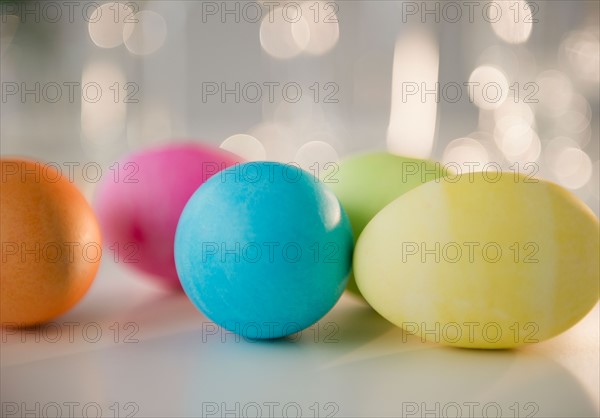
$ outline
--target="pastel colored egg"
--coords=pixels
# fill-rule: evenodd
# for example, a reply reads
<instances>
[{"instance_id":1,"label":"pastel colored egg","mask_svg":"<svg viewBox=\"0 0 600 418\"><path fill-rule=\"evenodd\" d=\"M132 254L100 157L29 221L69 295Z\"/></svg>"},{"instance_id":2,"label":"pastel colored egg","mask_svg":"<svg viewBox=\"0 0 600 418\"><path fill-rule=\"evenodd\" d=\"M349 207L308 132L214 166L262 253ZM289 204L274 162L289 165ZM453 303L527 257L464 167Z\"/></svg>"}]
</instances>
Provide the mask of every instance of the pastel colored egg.
<instances>
[{"instance_id":1,"label":"pastel colored egg","mask_svg":"<svg viewBox=\"0 0 600 418\"><path fill-rule=\"evenodd\" d=\"M391 322L426 340L454 346L477 348L508 348L545 340L561 333L579 321L599 300L599 223L594 214L571 193L552 183L507 173L476 173L472 175L450 176L418 187L386 206L366 227L357 243L354 258L354 270L358 286L370 305Z\"/></svg>"},{"instance_id":2,"label":"pastel colored egg","mask_svg":"<svg viewBox=\"0 0 600 418\"><path fill-rule=\"evenodd\" d=\"M445 172L441 164L432 161L408 158L385 152L376 152L353 156L341 162L337 172L329 173L325 181L334 191L345 209L350 219L355 239L359 237L368 222L384 207L398 197L424 183L442 177ZM349 280L347 289L354 294L360 296L353 274Z\"/></svg>"},{"instance_id":3,"label":"pastel colored egg","mask_svg":"<svg viewBox=\"0 0 600 418\"><path fill-rule=\"evenodd\" d=\"M22 327L46 322L67 311L79 301L89 288L97 272L102 253L100 233L94 213L83 196L74 185L51 165L34 161L18 159L1 159L0 215L0 239L2 247L2 257L0 279L0 323L4 326Z\"/></svg>"},{"instance_id":4,"label":"pastel colored egg","mask_svg":"<svg viewBox=\"0 0 600 418\"><path fill-rule=\"evenodd\" d=\"M120 264L138 269L155 281L174 289L181 289L175 267L173 244L178 220L185 205L196 189L215 173L238 162L239 158L235 155L211 146L193 143L167 145L135 152L123 158L106 173L96 195L95 204L106 245L113 253L115 258Z\"/></svg>"},{"instance_id":5,"label":"pastel colored egg","mask_svg":"<svg viewBox=\"0 0 600 418\"><path fill-rule=\"evenodd\" d=\"M252 339L270 339L292 334L312 325L326 314L334 305L344 290L351 267L353 240L350 224L344 211L333 193L310 174L294 166L271 162L252 162L229 168L214 176L198 189L185 207L178 225L175 243L175 259L181 282L185 291L195 305L213 321L225 329Z\"/></svg>"}]
</instances>

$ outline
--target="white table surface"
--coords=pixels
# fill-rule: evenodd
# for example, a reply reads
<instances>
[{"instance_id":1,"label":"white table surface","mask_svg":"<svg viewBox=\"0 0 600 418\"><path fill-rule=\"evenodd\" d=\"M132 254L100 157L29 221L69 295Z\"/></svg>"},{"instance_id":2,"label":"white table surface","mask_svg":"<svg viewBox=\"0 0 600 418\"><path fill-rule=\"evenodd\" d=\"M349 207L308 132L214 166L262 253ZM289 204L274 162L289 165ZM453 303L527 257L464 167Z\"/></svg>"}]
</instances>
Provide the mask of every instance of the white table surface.
<instances>
[{"instance_id":1,"label":"white table surface","mask_svg":"<svg viewBox=\"0 0 600 418\"><path fill-rule=\"evenodd\" d=\"M169 294L125 267L104 262L91 290L75 308L50 324L30 332L2 329L1 360L2 416L96 416L99 412L108 417L229 416L324 416L492 416L581 417L599 415L599 305L575 327L554 339L515 350L485 351L450 348L421 342L419 338L405 334L361 303L345 295L329 314L294 341L251 342L219 330L194 307L184 294Z\"/></svg>"}]
</instances>

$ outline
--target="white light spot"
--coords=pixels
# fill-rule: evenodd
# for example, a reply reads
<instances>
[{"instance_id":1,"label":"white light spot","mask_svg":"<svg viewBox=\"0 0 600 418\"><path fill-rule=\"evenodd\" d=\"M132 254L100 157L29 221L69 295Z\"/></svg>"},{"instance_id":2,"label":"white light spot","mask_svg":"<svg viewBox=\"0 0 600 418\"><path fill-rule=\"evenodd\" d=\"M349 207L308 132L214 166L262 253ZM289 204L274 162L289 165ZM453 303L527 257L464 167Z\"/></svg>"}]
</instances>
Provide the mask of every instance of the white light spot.
<instances>
[{"instance_id":1,"label":"white light spot","mask_svg":"<svg viewBox=\"0 0 600 418\"><path fill-rule=\"evenodd\" d=\"M164 44L167 34L167 26L163 17L159 14L153 11L145 10L135 14L131 20L136 22L126 23L122 34L125 45L130 52L136 55L148 55L154 53Z\"/></svg>"},{"instance_id":2,"label":"white light spot","mask_svg":"<svg viewBox=\"0 0 600 418\"><path fill-rule=\"evenodd\" d=\"M517 122L507 127L504 131L498 130L494 132L495 140L498 147L509 161L517 161L532 162L537 160L541 149L541 145L538 136L529 124L522 122Z\"/></svg>"},{"instance_id":3,"label":"white light spot","mask_svg":"<svg viewBox=\"0 0 600 418\"><path fill-rule=\"evenodd\" d=\"M527 1L523 0L514 0L510 1L496 1L492 2L498 11L498 17L491 17L491 25L493 30L498 37L508 43L513 44L523 43L527 41L531 34L534 19L532 10Z\"/></svg>"},{"instance_id":4,"label":"white light spot","mask_svg":"<svg viewBox=\"0 0 600 418\"><path fill-rule=\"evenodd\" d=\"M521 122L533 127L535 120L534 110L528 104L518 101L511 95L509 95L502 105L494 110L494 118L496 127L499 127L503 132L516 122Z\"/></svg>"},{"instance_id":5,"label":"white light spot","mask_svg":"<svg viewBox=\"0 0 600 418\"><path fill-rule=\"evenodd\" d=\"M335 149L328 143L320 141L311 141L301 146L296 153L294 160L301 168L311 173L317 177L321 178L335 168L335 166L339 161L339 156Z\"/></svg>"},{"instance_id":6,"label":"white light spot","mask_svg":"<svg viewBox=\"0 0 600 418\"><path fill-rule=\"evenodd\" d=\"M325 198L329 203L323 207L328 209L323 215L324 225L327 230L332 230L338 225L341 220L341 207L339 202L337 198L333 192L329 188L324 188Z\"/></svg>"},{"instance_id":7,"label":"white light spot","mask_svg":"<svg viewBox=\"0 0 600 418\"><path fill-rule=\"evenodd\" d=\"M438 80L439 52L437 41L427 32L418 31L406 34L398 39L395 45L392 79L392 95L390 117L387 135L387 142L388 148L391 152L419 158L429 158L433 149L437 111L437 104L436 97L429 95L423 100L421 86L431 89L435 87ZM413 93L408 94L411 88Z\"/></svg>"},{"instance_id":8,"label":"white light spot","mask_svg":"<svg viewBox=\"0 0 600 418\"><path fill-rule=\"evenodd\" d=\"M584 186L591 178L593 168L591 159L585 152L578 148L570 147L566 147L560 151L556 157L553 168L555 174L562 185L571 189L578 189Z\"/></svg>"},{"instance_id":9,"label":"white light spot","mask_svg":"<svg viewBox=\"0 0 600 418\"><path fill-rule=\"evenodd\" d=\"M470 98L478 108L488 110L495 109L501 106L508 96L508 91L509 87L507 79L503 72L496 68L491 66L484 65L476 68L471 74L469 78L469 85L468 90Z\"/></svg>"},{"instance_id":10,"label":"white light spot","mask_svg":"<svg viewBox=\"0 0 600 418\"><path fill-rule=\"evenodd\" d=\"M544 148L544 158L545 162L548 166L552 166L556 163L556 158L561 151L566 148L572 147L577 148L578 146L577 142L571 138L562 136L554 138L547 142Z\"/></svg>"},{"instance_id":11,"label":"white light spot","mask_svg":"<svg viewBox=\"0 0 600 418\"><path fill-rule=\"evenodd\" d=\"M133 10L125 3L110 2L97 7L90 16L88 26L89 34L91 39L98 47L105 48L113 48L123 44L123 30L127 21L132 20Z\"/></svg>"},{"instance_id":12,"label":"white light spot","mask_svg":"<svg viewBox=\"0 0 600 418\"><path fill-rule=\"evenodd\" d=\"M292 25L292 35L298 46L300 48L310 54L317 55L323 55L332 49L336 44L339 38L339 27L336 15L331 2L315 1L302 3L302 22Z\"/></svg>"},{"instance_id":13,"label":"white light spot","mask_svg":"<svg viewBox=\"0 0 600 418\"><path fill-rule=\"evenodd\" d=\"M535 97L539 100L538 107L545 117L553 118L562 115L568 108L574 94L571 82L567 76L560 72L555 70L550 70L540 73L536 79L536 83L538 90Z\"/></svg>"},{"instance_id":14,"label":"white light spot","mask_svg":"<svg viewBox=\"0 0 600 418\"><path fill-rule=\"evenodd\" d=\"M262 161L266 159L266 151L262 143L256 138L250 135L244 134L236 134L225 139L219 147L233 153L239 156L246 161Z\"/></svg>"},{"instance_id":15,"label":"white light spot","mask_svg":"<svg viewBox=\"0 0 600 418\"><path fill-rule=\"evenodd\" d=\"M462 172L481 171L485 165L489 163L490 161L488 153L486 149L481 143L474 139L470 138L459 138L451 141L444 150L443 159L444 164L452 163L452 165L457 164L462 166Z\"/></svg>"},{"instance_id":16,"label":"white light spot","mask_svg":"<svg viewBox=\"0 0 600 418\"><path fill-rule=\"evenodd\" d=\"M254 137L261 142L265 149L266 153L266 157L268 160L286 163L293 161L295 151L294 142L294 136L292 132L285 127L278 124L265 122L257 125L249 130L248 134Z\"/></svg>"},{"instance_id":17,"label":"white light spot","mask_svg":"<svg viewBox=\"0 0 600 418\"><path fill-rule=\"evenodd\" d=\"M307 22L302 16L301 8L297 7L297 16L294 8L273 7L270 11L263 19L261 23L259 36L261 45L264 51L270 55L279 59L289 59L301 53L308 43L310 37L305 34L311 30L307 28ZM295 30L298 34L298 39L294 38L292 31L293 26L300 26Z\"/></svg>"},{"instance_id":18,"label":"white light spot","mask_svg":"<svg viewBox=\"0 0 600 418\"><path fill-rule=\"evenodd\" d=\"M578 143L583 147L589 142L590 124L592 117L592 110L590 105L586 98L579 94L574 94L568 107L567 111L557 118L556 121L557 125L561 131L577 140Z\"/></svg>"},{"instance_id":19,"label":"white light spot","mask_svg":"<svg viewBox=\"0 0 600 418\"><path fill-rule=\"evenodd\" d=\"M562 53L566 58L574 72L582 79L596 84L600 82L600 32L597 26L593 26L584 30L571 32L565 39L561 45L561 49Z\"/></svg>"},{"instance_id":20,"label":"white light spot","mask_svg":"<svg viewBox=\"0 0 600 418\"><path fill-rule=\"evenodd\" d=\"M114 63L101 63L88 64L82 75L81 125L82 133L82 139L94 145L106 145L124 137L126 118L127 106L122 97L115 98L115 94L122 94L125 81L125 77L122 71Z\"/></svg>"}]
</instances>

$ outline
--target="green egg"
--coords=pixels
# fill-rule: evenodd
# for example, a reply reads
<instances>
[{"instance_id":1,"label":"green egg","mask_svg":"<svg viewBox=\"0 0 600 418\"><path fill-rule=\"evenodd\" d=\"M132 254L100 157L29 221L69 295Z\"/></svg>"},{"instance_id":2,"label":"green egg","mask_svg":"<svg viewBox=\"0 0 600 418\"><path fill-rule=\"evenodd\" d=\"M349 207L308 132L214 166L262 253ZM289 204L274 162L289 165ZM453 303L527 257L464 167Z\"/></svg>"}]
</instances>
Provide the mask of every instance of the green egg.
<instances>
[{"instance_id":1,"label":"green egg","mask_svg":"<svg viewBox=\"0 0 600 418\"><path fill-rule=\"evenodd\" d=\"M422 184L443 176L445 172L441 164L433 161L409 158L385 152L377 152L356 155L342 161L337 172L329 174L327 183L334 191L349 216L355 240L358 239L363 230L373 217L387 205L403 194ZM352 274L346 287L352 294L361 296Z\"/></svg>"}]
</instances>

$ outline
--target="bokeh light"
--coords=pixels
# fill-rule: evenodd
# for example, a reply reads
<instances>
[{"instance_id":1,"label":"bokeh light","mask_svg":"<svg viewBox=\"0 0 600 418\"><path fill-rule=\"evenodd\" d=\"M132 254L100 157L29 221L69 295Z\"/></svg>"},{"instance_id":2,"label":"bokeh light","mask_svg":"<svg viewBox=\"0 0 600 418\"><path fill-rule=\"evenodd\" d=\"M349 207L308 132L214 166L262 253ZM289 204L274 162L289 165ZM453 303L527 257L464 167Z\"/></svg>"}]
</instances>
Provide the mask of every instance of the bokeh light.
<instances>
[{"instance_id":1,"label":"bokeh light","mask_svg":"<svg viewBox=\"0 0 600 418\"><path fill-rule=\"evenodd\" d=\"M538 108L541 114L551 118L559 116L567 110L573 95L574 94L572 84L568 77L559 71L555 70L548 70L539 74L535 81L538 88L536 95L538 102Z\"/></svg>"},{"instance_id":2,"label":"bokeh light","mask_svg":"<svg viewBox=\"0 0 600 418\"><path fill-rule=\"evenodd\" d=\"M528 2L524 0L513 0L509 1L493 1L494 8L487 8L494 11L489 13L489 18L493 31L499 38L508 43L513 44L525 43L530 37L532 30L534 17L530 6Z\"/></svg>"},{"instance_id":3,"label":"bokeh light","mask_svg":"<svg viewBox=\"0 0 600 418\"><path fill-rule=\"evenodd\" d=\"M256 138L264 146L266 153L266 159L286 163L293 161L296 149L295 146L295 136L293 131L282 125L270 122L263 122L251 128L247 133Z\"/></svg>"},{"instance_id":4,"label":"bokeh light","mask_svg":"<svg viewBox=\"0 0 600 418\"><path fill-rule=\"evenodd\" d=\"M592 119L592 110L590 104L583 95L577 93L572 96L571 101L566 111L556 119L556 123L562 132L576 139L580 146L586 146L589 142L591 134L590 129L590 123Z\"/></svg>"},{"instance_id":5,"label":"bokeh light","mask_svg":"<svg viewBox=\"0 0 600 418\"><path fill-rule=\"evenodd\" d=\"M483 65L474 69L469 78L470 86L468 90L469 96L475 105L481 109L495 109L502 105L508 95L509 89L508 81L504 73L497 68L487 65Z\"/></svg>"},{"instance_id":6,"label":"bokeh light","mask_svg":"<svg viewBox=\"0 0 600 418\"><path fill-rule=\"evenodd\" d=\"M497 146L509 162L521 162L525 163L538 161L541 151L541 142L535 130L526 122L518 122L508 126L504 131L498 130L494 132L494 136Z\"/></svg>"},{"instance_id":7,"label":"bokeh light","mask_svg":"<svg viewBox=\"0 0 600 418\"><path fill-rule=\"evenodd\" d=\"M534 126L535 120L535 116L534 111L530 105L521 101L517 101L514 96L509 95L502 105L493 111L495 127L503 132L516 123L524 123L530 126Z\"/></svg>"},{"instance_id":8,"label":"bokeh light","mask_svg":"<svg viewBox=\"0 0 600 418\"><path fill-rule=\"evenodd\" d=\"M244 134L236 134L229 137L222 142L220 146L223 149L238 155L246 161L261 161L266 159L266 151L264 146L258 139L250 135Z\"/></svg>"},{"instance_id":9,"label":"bokeh light","mask_svg":"<svg viewBox=\"0 0 600 418\"><path fill-rule=\"evenodd\" d=\"M579 189L589 182L592 177L593 171L593 166L590 157L580 148L578 143L572 138L563 136L554 138L547 143L544 150L544 161L546 165L549 176L560 184L571 189Z\"/></svg>"},{"instance_id":10,"label":"bokeh light","mask_svg":"<svg viewBox=\"0 0 600 418\"><path fill-rule=\"evenodd\" d=\"M332 2L317 1L303 2L301 6L302 14L301 22L291 25L292 36L299 48L310 54L317 55L322 55L330 51L337 44L339 37L339 27L337 17Z\"/></svg>"},{"instance_id":11,"label":"bokeh light","mask_svg":"<svg viewBox=\"0 0 600 418\"><path fill-rule=\"evenodd\" d=\"M591 159L585 152L578 148L574 147L565 147L559 151L555 158L553 169L554 173L561 184L571 189L578 189L584 186L590 179L592 175L593 168Z\"/></svg>"},{"instance_id":12,"label":"bokeh light","mask_svg":"<svg viewBox=\"0 0 600 418\"><path fill-rule=\"evenodd\" d=\"M561 45L561 52L570 65L574 73L582 79L586 81L598 84L600 81L600 33L597 26L591 27L581 30L570 32L565 38Z\"/></svg>"},{"instance_id":13,"label":"bokeh light","mask_svg":"<svg viewBox=\"0 0 600 418\"><path fill-rule=\"evenodd\" d=\"M485 146L475 139L468 137L453 139L446 147L444 151L442 160L445 165L451 163L450 167L456 164L461 165L463 172L480 171L490 162L490 157Z\"/></svg>"},{"instance_id":14,"label":"bokeh light","mask_svg":"<svg viewBox=\"0 0 600 418\"><path fill-rule=\"evenodd\" d=\"M82 87L81 118L82 141L87 145L106 146L125 137L127 105L123 99L125 82L125 77L121 69L115 63L101 62L92 62L83 70L81 83Z\"/></svg>"},{"instance_id":15,"label":"bokeh light","mask_svg":"<svg viewBox=\"0 0 600 418\"><path fill-rule=\"evenodd\" d=\"M159 14L150 10L144 10L134 14L131 20L133 21L125 23L122 34L125 45L130 52L136 55L148 55L157 51L165 42L167 35L167 25L163 17Z\"/></svg>"},{"instance_id":16,"label":"bokeh light","mask_svg":"<svg viewBox=\"0 0 600 418\"><path fill-rule=\"evenodd\" d=\"M101 5L94 10L90 16L88 26L89 35L94 44L102 48L115 48L123 43L123 31L127 22L133 20L133 11L131 7L125 3L109 2Z\"/></svg>"},{"instance_id":17,"label":"bokeh light","mask_svg":"<svg viewBox=\"0 0 600 418\"><path fill-rule=\"evenodd\" d=\"M294 160L301 168L320 178L321 178L328 173L335 171L335 166L339 161L339 156L333 146L328 143L320 141L311 141L301 146L296 153Z\"/></svg>"},{"instance_id":18,"label":"bokeh light","mask_svg":"<svg viewBox=\"0 0 600 418\"><path fill-rule=\"evenodd\" d=\"M569 137L563 136L558 136L560 137L555 137L545 143L544 150L544 161L548 166L552 166L555 164L556 158L560 151L566 148L570 148L573 147L577 149L578 145L576 141Z\"/></svg>"},{"instance_id":19,"label":"bokeh light","mask_svg":"<svg viewBox=\"0 0 600 418\"><path fill-rule=\"evenodd\" d=\"M392 96L390 118L387 135L387 142L388 148L391 152L415 157L426 158L430 157L434 143L437 112L437 99L429 95L424 98L422 89L424 85L428 90L437 89L439 62L439 49L437 41L430 32L417 31L401 35L395 45L392 81Z\"/></svg>"},{"instance_id":20,"label":"bokeh light","mask_svg":"<svg viewBox=\"0 0 600 418\"><path fill-rule=\"evenodd\" d=\"M310 38L310 30L307 22L302 16L302 12L299 6L297 11L298 16L292 15L288 8L278 7L272 7L261 21L259 39L260 37L260 43L264 51L271 56L278 59L288 59L296 56L302 52L309 42ZM293 26L299 26L295 30L297 34L295 38L293 34Z\"/></svg>"}]
</instances>

